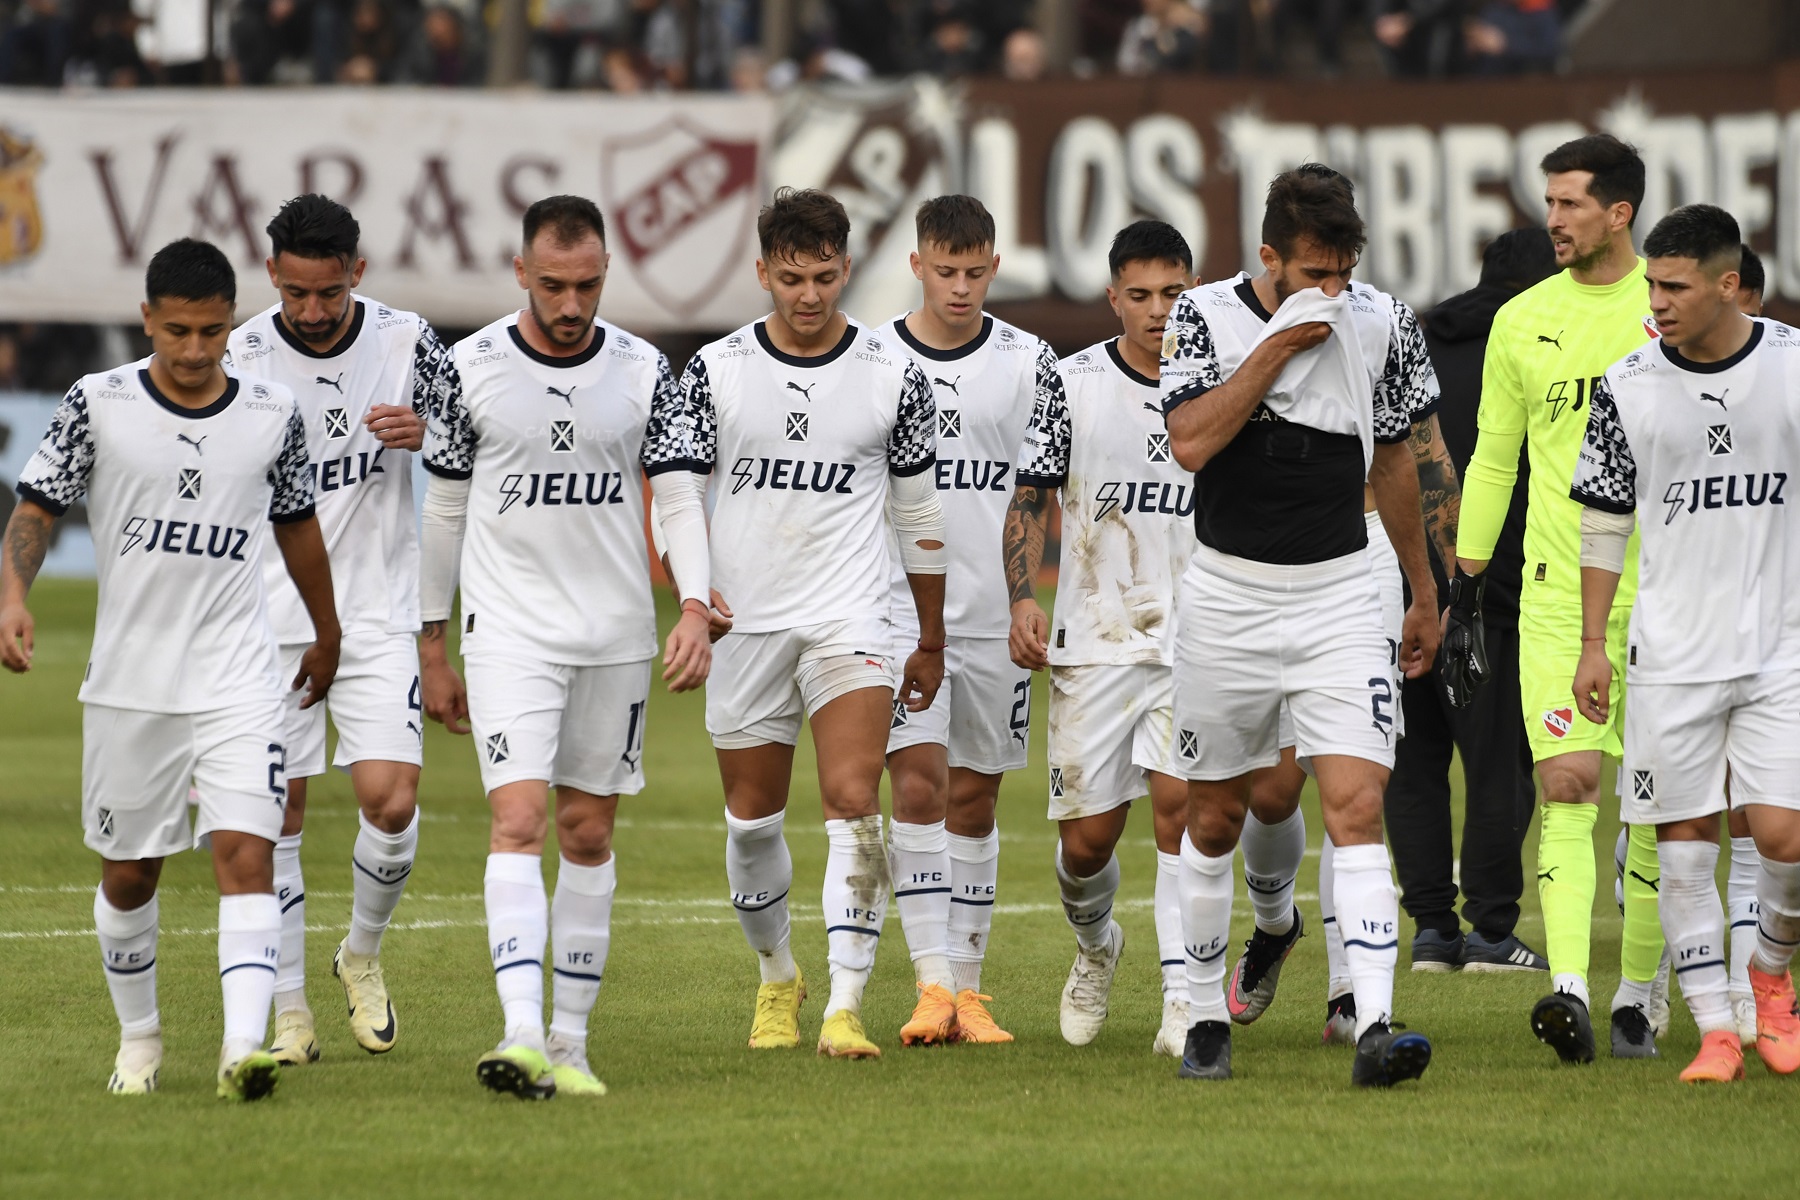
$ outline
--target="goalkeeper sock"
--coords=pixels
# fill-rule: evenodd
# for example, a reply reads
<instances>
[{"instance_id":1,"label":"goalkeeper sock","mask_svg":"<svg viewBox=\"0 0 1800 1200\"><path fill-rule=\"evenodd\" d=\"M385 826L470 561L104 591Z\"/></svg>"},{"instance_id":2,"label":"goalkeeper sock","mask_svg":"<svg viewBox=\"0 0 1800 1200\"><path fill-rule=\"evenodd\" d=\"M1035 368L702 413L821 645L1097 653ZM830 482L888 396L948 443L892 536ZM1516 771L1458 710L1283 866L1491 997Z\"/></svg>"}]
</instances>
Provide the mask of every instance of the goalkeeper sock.
<instances>
[{"instance_id":1,"label":"goalkeeper sock","mask_svg":"<svg viewBox=\"0 0 1800 1200\"><path fill-rule=\"evenodd\" d=\"M1545 803L1542 808L1537 874L1541 908L1545 924L1546 948L1557 991L1572 992L1586 1003L1592 910L1596 879L1592 834L1598 815L1598 806L1582 803Z\"/></svg>"}]
</instances>

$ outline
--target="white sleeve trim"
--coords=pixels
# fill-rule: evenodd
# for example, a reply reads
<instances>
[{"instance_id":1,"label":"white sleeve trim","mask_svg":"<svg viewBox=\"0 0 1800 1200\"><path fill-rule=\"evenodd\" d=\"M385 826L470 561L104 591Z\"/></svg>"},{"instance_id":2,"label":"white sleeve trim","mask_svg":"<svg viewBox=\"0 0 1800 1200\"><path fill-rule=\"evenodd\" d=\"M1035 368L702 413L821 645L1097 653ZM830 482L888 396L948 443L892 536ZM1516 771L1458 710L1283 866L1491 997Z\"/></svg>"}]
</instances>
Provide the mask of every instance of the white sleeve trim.
<instances>
[{"instance_id":1,"label":"white sleeve trim","mask_svg":"<svg viewBox=\"0 0 1800 1200\"><path fill-rule=\"evenodd\" d=\"M422 622L447 621L450 617L458 582L460 559L472 482L470 478L452 479L430 472L422 507L420 550L420 609Z\"/></svg>"},{"instance_id":2,"label":"white sleeve trim","mask_svg":"<svg viewBox=\"0 0 1800 1200\"><path fill-rule=\"evenodd\" d=\"M945 523L933 472L928 471L908 476L891 476L888 503L889 520L896 533L903 570L907 574L945 575L947 568L947 551L945 547ZM937 549L928 549L919 543L937 542Z\"/></svg>"},{"instance_id":3,"label":"white sleeve trim","mask_svg":"<svg viewBox=\"0 0 1800 1200\"><path fill-rule=\"evenodd\" d=\"M652 500L652 535L658 555L666 554L680 601L695 599L710 606L710 552L704 505L705 483L704 478L684 469L657 473L651 477Z\"/></svg>"},{"instance_id":4,"label":"white sleeve trim","mask_svg":"<svg viewBox=\"0 0 1800 1200\"><path fill-rule=\"evenodd\" d=\"M1581 510L1581 539L1580 566L1602 569L1617 574L1623 574L1629 538L1635 526L1635 513L1616 514L1585 506Z\"/></svg>"}]
</instances>

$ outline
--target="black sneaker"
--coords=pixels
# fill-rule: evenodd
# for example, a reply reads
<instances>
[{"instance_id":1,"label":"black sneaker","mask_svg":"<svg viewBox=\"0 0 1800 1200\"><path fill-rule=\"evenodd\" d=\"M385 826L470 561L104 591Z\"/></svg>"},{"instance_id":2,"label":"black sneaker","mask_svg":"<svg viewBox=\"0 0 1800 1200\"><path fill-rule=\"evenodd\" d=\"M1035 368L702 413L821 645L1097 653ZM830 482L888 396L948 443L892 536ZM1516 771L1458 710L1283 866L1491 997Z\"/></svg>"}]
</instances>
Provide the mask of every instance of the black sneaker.
<instances>
[{"instance_id":1,"label":"black sneaker","mask_svg":"<svg viewBox=\"0 0 1800 1200\"><path fill-rule=\"evenodd\" d=\"M1453 972L1463 965L1464 941L1462 934L1447 935L1435 929L1420 928L1412 941L1412 970L1416 972Z\"/></svg>"},{"instance_id":2,"label":"black sneaker","mask_svg":"<svg viewBox=\"0 0 1800 1200\"><path fill-rule=\"evenodd\" d=\"M1611 1049L1613 1058L1646 1059L1659 1057L1651 1025L1642 1006L1633 1005L1612 1010L1611 1016Z\"/></svg>"},{"instance_id":3,"label":"black sneaker","mask_svg":"<svg viewBox=\"0 0 1800 1200\"><path fill-rule=\"evenodd\" d=\"M1231 1036L1229 1023L1220 1021L1199 1021L1189 1028L1178 1077L1188 1079L1226 1080L1231 1078Z\"/></svg>"},{"instance_id":4,"label":"black sneaker","mask_svg":"<svg viewBox=\"0 0 1800 1200\"><path fill-rule=\"evenodd\" d=\"M1355 1041L1356 1007L1353 993L1348 992L1328 1000L1326 1021L1321 1039L1323 1045L1353 1045Z\"/></svg>"},{"instance_id":5,"label":"black sneaker","mask_svg":"<svg viewBox=\"0 0 1800 1200\"><path fill-rule=\"evenodd\" d=\"M1549 962L1514 935L1491 941L1476 931L1471 931L1464 940L1461 961L1464 970L1480 973L1549 971Z\"/></svg>"},{"instance_id":6,"label":"black sneaker","mask_svg":"<svg viewBox=\"0 0 1800 1200\"><path fill-rule=\"evenodd\" d=\"M1377 1022L1368 1028L1358 1041L1352 1072L1352 1085L1368 1088L1392 1086L1397 1083L1419 1078L1428 1067L1431 1057L1431 1047L1428 1039L1421 1033L1393 1029L1386 1022Z\"/></svg>"},{"instance_id":7,"label":"black sneaker","mask_svg":"<svg viewBox=\"0 0 1800 1200\"><path fill-rule=\"evenodd\" d=\"M1568 993L1555 992L1539 1001L1531 1013L1531 1027L1538 1039L1553 1048L1564 1063L1592 1063L1595 1059L1595 1042L1588 1007L1580 998Z\"/></svg>"},{"instance_id":8,"label":"black sneaker","mask_svg":"<svg viewBox=\"0 0 1800 1200\"><path fill-rule=\"evenodd\" d=\"M1226 992L1226 1004L1232 1022L1246 1026L1262 1015L1273 1001L1283 963L1303 933L1303 919L1296 907L1290 928L1284 935L1269 934L1259 928L1254 930L1232 972Z\"/></svg>"}]
</instances>

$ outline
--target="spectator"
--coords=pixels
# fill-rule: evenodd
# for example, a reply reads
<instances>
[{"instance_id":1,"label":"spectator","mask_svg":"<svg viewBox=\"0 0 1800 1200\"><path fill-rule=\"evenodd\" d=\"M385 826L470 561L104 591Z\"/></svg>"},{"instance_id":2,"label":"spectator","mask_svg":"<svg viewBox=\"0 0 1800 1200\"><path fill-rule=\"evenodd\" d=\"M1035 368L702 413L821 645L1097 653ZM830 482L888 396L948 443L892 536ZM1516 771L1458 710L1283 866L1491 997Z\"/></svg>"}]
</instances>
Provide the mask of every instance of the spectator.
<instances>
[{"instance_id":1,"label":"spectator","mask_svg":"<svg viewBox=\"0 0 1800 1200\"><path fill-rule=\"evenodd\" d=\"M1471 69L1478 73L1494 75L1549 72L1555 70L1562 51L1562 33L1561 20L1555 0L1492 0L1466 28L1466 43Z\"/></svg>"},{"instance_id":2,"label":"spectator","mask_svg":"<svg viewBox=\"0 0 1800 1200\"><path fill-rule=\"evenodd\" d=\"M4 19L5 28L0 31L0 85L59 87L63 82L65 65L68 59L72 31L66 0L23 0L15 6L0 6L0 18Z\"/></svg>"},{"instance_id":3,"label":"spectator","mask_svg":"<svg viewBox=\"0 0 1800 1200\"><path fill-rule=\"evenodd\" d=\"M311 81L313 19L306 0L243 0L232 26L231 39L235 68L227 74L246 85L299 84Z\"/></svg>"},{"instance_id":4,"label":"spectator","mask_svg":"<svg viewBox=\"0 0 1800 1200\"><path fill-rule=\"evenodd\" d=\"M1142 14L1126 28L1118 50L1118 71L1128 75L1146 75L1190 71L1197 64L1207 27L1204 15L1186 0L1141 0Z\"/></svg>"},{"instance_id":5,"label":"spectator","mask_svg":"<svg viewBox=\"0 0 1800 1200\"><path fill-rule=\"evenodd\" d=\"M767 71L763 55L760 50L750 47L739 48L733 59L730 81L731 90L740 93L756 93L767 90Z\"/></svg>"},{"instance_id":6,"label":"spectator","mask_svg":"<svg viewBox=\"0 0 1800 1200\"><path fill-rule=\"evenodd\" d=\"M986 48L981 30L970 7L956 0L934 0L928 13L927 34L920 61L921 69L941 78L953 78L975 73L982 69L986 58Z\"/></svg>"},{"instance_id":7,"label":"spectator","mask_svg":"<svg viewBox=\"0 0 1800 1200\"><path fill-rule=\"evenodd\" d=\"M814 35L803 39L798 56L776 64L768 70L765 80L769 89L779 91L801 82L863 82L874 76L870 64L858 56L834 45L825 37Z\"/></svg>"},{"instance_id":8,"label":"spectator","mask_svg":"<svg viewBox=\"0 0 1800 1200\"><path fill-rule=\"evenodd\" d=\"M877 75L898 75L910 65L914 30L903 26L899 10L903 7L888 0L827 0L828 26L832 45L864 62ZM903 6L912 10L906 15L921 21L930 20L931 3L920 2Z\"/></svg>"},{"instance_id":9,"label":"spectator","mask_svg":"<svg viewBox=\"0 0 1800 1200\"><path fill-rule=\"evenodd\" d=\"M536 40L542 57L543 81L551 89L564 89L593 81L595 75L603 74L601 62L608 44L624 34L627 12L624 0L545 0Z\"/></svg>"},{"instance_id":10,"label":"spectator","mask_svg":"<svg viewBox=\"0 0 1800 1200\"><path fill-rule=\"evenodd\" d=\"M479 86L485 82L485 53L475 36L471 34L461 14L455 9L438 3L428 9L401 60L398 78L404 82L446 87Z\"/></svg>"},{"instance_id":11,"label":"spectator","mask_svg":"<svg viewBox=\"0 0 1800 1200\"><path fill-rule=\"evenodd\" d=\"M1002 75L1009 81L1035 81L1044 78L1047 73L1048 63L1047 49L1043 37L1034 29L1022 26L1008 34L1002 45Z\"/></svg>"},{"instance_id":12,"label":"spectator","mask_svg":"<svg viewBox=\"0 0 1800 1200\"><path fill-rule=\"evenodd\" d=\"M637 0L637 6L645 15L638 43L656 76L669 87L717 90L728 85L731 60L739 46L750 42L752 21L748 0Z\"/></svg>"},{"instance_id":13,"label":"spectator","mask_svg":"<svg viewBox=\"0 0 1800 1200\"><path fill-rule=\"evenodd\" d=\"M606 89L619 94L638 94L646 89L649 70L636 51L625 45L614 45L605 49L602 56L602 73Z\"/></svg>"},{"instance_id":14,"label":"spectator","mask_svg":"<svg viewBox=\"0 0 1800 1200\"><path fill-rule=\"evenodd\" d=\"M337 73L338 81L363 85L392 82L400 47L400 39L393 14L384 0L358 0L351 13L345 46L344 60Z\"/></svg>"},{"instance_id":15,"label":"spectator","mask_svg":"<svg viewBox=\"0 0 1800 1200\"><path fill-rule=\"evenodd\" d=\"M1141 0L1078 0L1076 18L1081 51L1075 66L1078 75L1090 73L1100 64L1117 63L1124 34L1141 13Z\"/></svg>"},{"instance_id":16,"label":"spectator","mask_svg":"<svg viewBox=\"0 0 1800 1200\"><path fill-rule=\"evenodd\" d=\"M1437 78L1460 73L1464 65L1464 26L1469 0L1374 0L1376 15L1373 24L1373 33L1389 73L1397 76Z\"/></svg>"},{"instance_id":17,"label":"spectator","mask_svg":"<svg viewBox=\"0 0 1800 1200\"><path fill-rule=\"evenodd\" d=\"M1405 682L1402 691L1406 736L1400 739L1384 805L1403 906L1414 921L1413 969L1487 968L1548 970L1546 960L1518 942L1515 931L1523 887L1522 850L1537 798L1520 705L1518 620L1528 468L1522 453L1519 478L1485 582L1483 598L1490 677L1465 710L1449 707L1438 672ZM1421 320L1443 397L1437 410L1443 440L1460 475L1474 451L1486 343L1495 315L1504 302L1557 270L1549 234L1536 227L1504 233L1485 249L1479 286L1440 303ZM1462 915L1472 931L1465 941L1455 911L1458 890L1449 777L1453 751L1460 752L1465 785L1460 868ZM1449 602L1448 580L1434 553L1433 562L1441 603Z\"/></svg>"}]
</instances>

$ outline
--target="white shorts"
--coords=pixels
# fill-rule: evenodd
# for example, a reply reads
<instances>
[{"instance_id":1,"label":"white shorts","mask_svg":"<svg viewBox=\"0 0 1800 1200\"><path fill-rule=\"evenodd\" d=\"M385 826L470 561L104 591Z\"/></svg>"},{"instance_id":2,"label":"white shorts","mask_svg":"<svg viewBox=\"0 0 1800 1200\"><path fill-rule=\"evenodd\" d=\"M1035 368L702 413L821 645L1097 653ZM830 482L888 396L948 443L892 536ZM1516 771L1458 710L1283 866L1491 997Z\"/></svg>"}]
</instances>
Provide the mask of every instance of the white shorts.
<instances>
[{"instance_id":1,"label":"white shorts","mask_svg":"<svg viewBox=\"0 0 1800 1200\"><path fill-rule=\"evenodd\" d=\"M716 748L743 749L770 744L796 745L803 718L844 694L872 686L894 691L899 671L890 654L894 633L884 617L861 620L832 622L786 630L752 633L731 633L715 644L711 674L706 685L706 727Z\"/></svg>"},{"instance_id":2,"label":"white shorts","mask_svg":"<svg viewBox=\"0 0 1800 1200\"><path fill-rule=\"evenodd\" d=\"M1006 638L967 638L951 636L946 644L944 681L931 706L922 712L908 712L896 697L887 751L928 743L947 746L949 766L993 775L1023 768L1027 762L1031 689L1030 672L1012 663ZM916 636L910 634L895 643L894 662L903 663L915 644Z\"/></svg>"},{"instance_id":3,"label":"white shorts","mask_svg":"<svg viewBox=\"0 0 1800 1200\"><path fill-rule=\"evenodd\" d=\"M1171 668L1158 664L1051 666L1048 708L1049 819L1059 821L1103 814L1148 794L1147 771L1184 777L1173 753L1173 681Z\"/></svg>"},{"instance_id":4,"label":"white shorts","mask_svg":"<svg viewBox=\"0 0 1800 1200\"><path fill-rule=\"evenodd\" d=\"M1763 804L1789 809L1800 809L1800 675L1789 669L1721 682L1678 684L1629 683L1624 734L1625 753L1621 771L1621 818L1627 824L1663 824L1717 813L1726 809L1726 770L1730 772L1730 807Z\"/></svg>"},{"instance_id":5,"label":"white shorts","mask_svg":"<svg viewBox=\"0 0 1800 1200\"><path fill-rule=\"evenodd\" d=\"M284 725L289 778L299 779L322 775L326 769L326 716L328 708L339 737L331 764L342 770L361 760L422 764L423 716L419 686L419 664L415 638L409 634L363 633L344 637L337 674L324 702L301 710L304 690L287 692ZM309 643L280 647L284 685L294 679Z\"/></svg>"},{"instance_id":6,"label":"white shorts","mask_svg":"<svg viewBox=\"0 0 1800 1200\"><path fill-rule=\"evenodd\" d=\"M198 846L201 838L216 830L239 832L275 841L279 838L285 812L287 771L282 735L282 698L272 695L264 702L194 714L156 714L92 704L84 706L82 818L85 844L107 860L126 861L163 857ZM198 809L190 831L189 787L198 792Z\"/></svg>"},{"instance_id":7,"label":"white shorts","mask_svg":"<svg viewBox=\"0 0 1800 1200\"><path fill-rule=\"evenodd\" d=\"M650 660L603 666L576 666L546 663L515 655L481 654L465 656L466 686L483 787L489 794L502 785L534 779L600 796L637 794L644 786L642 762L650 673Z\"/></svg>"},{"instance_id":8,"label":"white shorts","mask_svg":"<svg viewBox=\"0 0 1800 1200\"><path fill-rule=\"evenodd\" d=\"M1364 551L1314 564L1277 566L1226 556L1201 545L1179 586L1175 674L1177 758L1183 778L1224 781L1278 763L1283 744L1281 718L1284 707L1292 716L1294 745L1300 758L1349 754L1391 768L1398 696L1392 682L1378 590Z\"/></svg>"}]
</instances>

